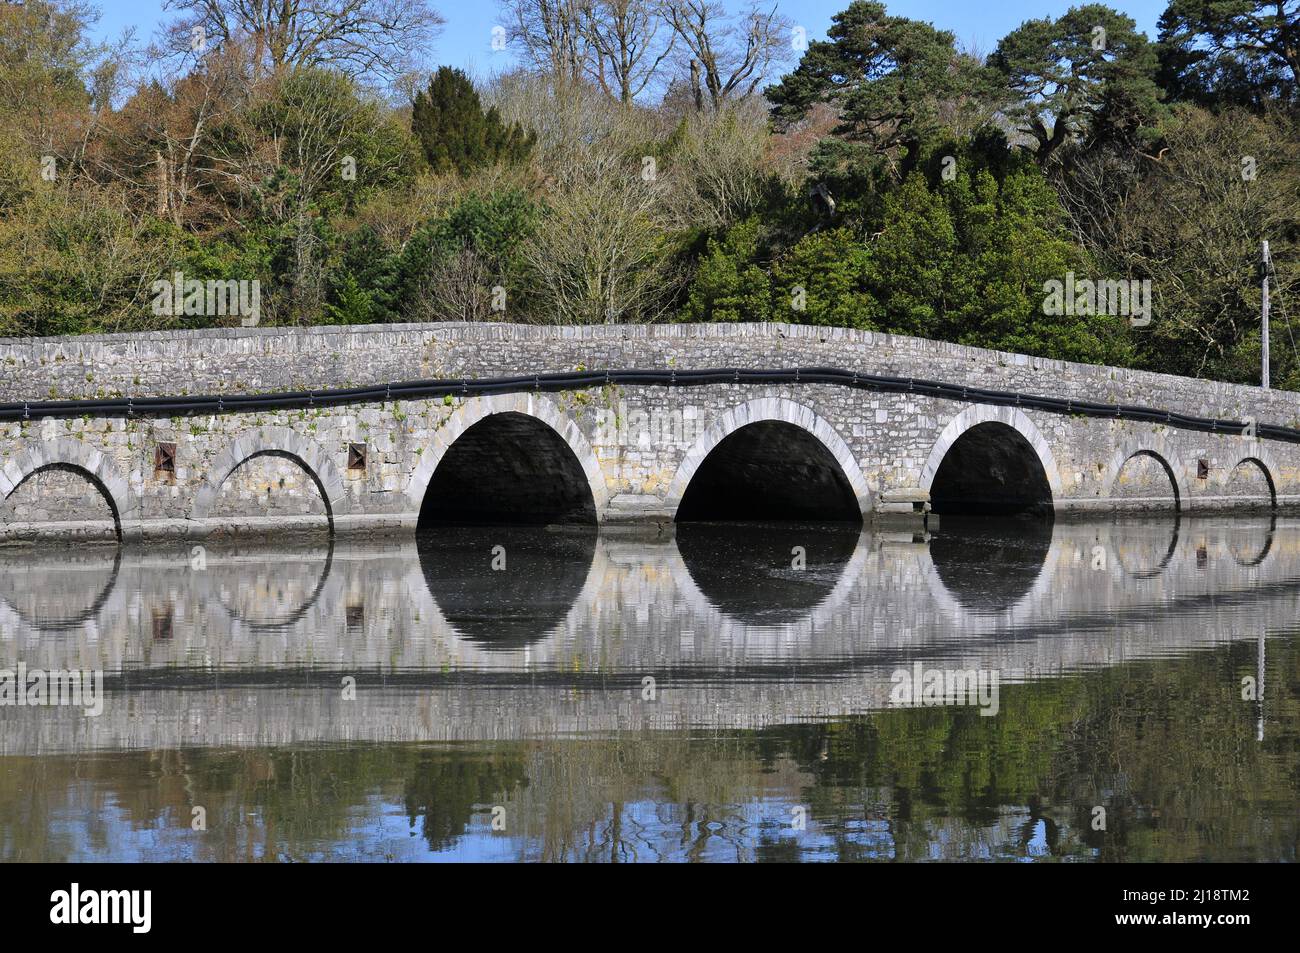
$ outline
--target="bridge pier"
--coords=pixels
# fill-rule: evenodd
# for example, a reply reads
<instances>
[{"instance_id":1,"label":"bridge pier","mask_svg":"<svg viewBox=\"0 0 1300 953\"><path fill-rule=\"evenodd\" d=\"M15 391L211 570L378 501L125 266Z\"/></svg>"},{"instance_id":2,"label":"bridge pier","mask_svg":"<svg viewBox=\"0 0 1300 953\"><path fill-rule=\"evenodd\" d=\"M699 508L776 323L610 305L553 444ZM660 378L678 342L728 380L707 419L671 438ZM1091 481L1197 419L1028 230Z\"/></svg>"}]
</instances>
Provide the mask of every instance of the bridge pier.
<instances>
[{"instance_id":1,"label":"bridge pier","mask_svg":"<svg viewBox=\"0 0 1300 953\"><path fill-rule=\"evenodd\" d=\"M872 523L885 530L921 532L927 529L932 518L930 494L927 490L916 488L895 488L883 491L872 513Z\"/></svg>"}]
</instances>

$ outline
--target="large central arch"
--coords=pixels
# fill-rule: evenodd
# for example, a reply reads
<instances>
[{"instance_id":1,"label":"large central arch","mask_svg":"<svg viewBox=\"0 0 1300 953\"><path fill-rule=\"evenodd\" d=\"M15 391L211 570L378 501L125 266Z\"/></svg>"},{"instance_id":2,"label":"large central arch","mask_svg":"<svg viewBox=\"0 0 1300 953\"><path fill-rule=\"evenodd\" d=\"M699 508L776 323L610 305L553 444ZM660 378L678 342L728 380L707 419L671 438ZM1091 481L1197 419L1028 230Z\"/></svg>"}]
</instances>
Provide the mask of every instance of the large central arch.
<instances>
[{"instance_id":1,"label":"large central arch","mask_svg":"<svg viewBox=\"0 0 1300 953\"><path fill-rule=\"evenodd\" d=\"M420 513L420 526L450 523L595 523L609 500L609 490L594 452L574 421L559 411L549 400L529 393L471 398L458 408L437 432L432 445L425 450L408 484L407 495L411 511Z\"/></svg>"},{"instance_id":2,"label":"large central arch","mask_svg":"<svg viewBox=\"0 0 1300 953\"><path fill-rule=\"evenodd\" d=\"M1015 406L972 405L951 420L937 440L921 472L921 488L929 492L935 512L953 511L953 499L964 496L970 498L956 511L981 512L1040 508L1051 509L1063 493L1058 467L1048 443L1032 420Z\"/></svg>"},{"instance_id":3,"label":"large central arch","mask_svg":"<svg viewBox=\"0 0 1300 953\"><path fill-rule=\"evenodd\" d=\"M789 508L793 517L810 519L845 518L826 514L847 512L859 522L872 508L872 492L850 448L831 425L811 409L782 397L756 399L725 411L685 454L664 497L667 509L678 519L694 517L688 491L700 492L696 479L719 484L719 491L734 495L727 509L740 512L745 506L767 504L766 497L796 483L808 498ZM711 474L712 467L730 462L726 473Z\"/></svg>"}]
</instances>

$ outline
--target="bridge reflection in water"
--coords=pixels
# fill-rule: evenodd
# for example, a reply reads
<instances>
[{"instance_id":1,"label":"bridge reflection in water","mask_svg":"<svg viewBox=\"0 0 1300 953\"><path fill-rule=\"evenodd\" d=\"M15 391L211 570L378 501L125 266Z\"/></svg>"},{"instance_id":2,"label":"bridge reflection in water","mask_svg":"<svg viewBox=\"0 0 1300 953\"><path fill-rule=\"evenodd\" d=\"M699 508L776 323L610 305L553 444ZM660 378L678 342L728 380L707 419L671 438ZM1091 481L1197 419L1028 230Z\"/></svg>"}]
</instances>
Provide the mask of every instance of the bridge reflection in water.
<instances>
[{"instance_id":1,"label":"bridge reflection in water","mask_svg":"<svg viewBox=\"0 0 1300 953\"><path fill-rule=\"evenodd\" d=\"M964 521L949 517L934 537L811 525L727 527L682 523L674 539L652 541L579 529L444 528L407 542L207 550L198 562L188 548L10 552L0 555L0 669L103 669L110 693L97 719L68 708L0 708L0 860L146 856L161 858L503 856L589 859L1000 856L1070 856L1118 859L1295 859L1297 781L1289 759L1300 731L1295 633L1300 612L1300 523L1280 519L1111 522ZM891 705L892 674L913 665L997 671L1003 688L999 715L983 719L973 707L898 708ZM1264 702L1241 701L1241 677L1258 675L1264 651ZM1095 836L1088 824L1095 804L1109 806L1110 836ZM208 809L209 834L189 831L191 806ZM491 807L505 807L507 833L491 833ZM808 831L791 832L791 810L808 808Z\"/></svg>"}]
</instances>

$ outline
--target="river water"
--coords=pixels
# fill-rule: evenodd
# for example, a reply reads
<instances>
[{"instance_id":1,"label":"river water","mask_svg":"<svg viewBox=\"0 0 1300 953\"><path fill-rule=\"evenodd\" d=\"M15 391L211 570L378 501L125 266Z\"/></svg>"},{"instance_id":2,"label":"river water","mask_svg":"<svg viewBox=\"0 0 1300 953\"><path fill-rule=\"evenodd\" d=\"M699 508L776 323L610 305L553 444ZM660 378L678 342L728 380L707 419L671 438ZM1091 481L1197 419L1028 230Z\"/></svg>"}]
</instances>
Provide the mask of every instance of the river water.
<instances>
[{"instance_id":1,"label":"river water","mask_svg":"<svg viewBox=\"0 0 1300 953\"><path fill-rule=\"evenodd\" d=\"M303 542L273 546L49 548L0 551L0 665L12 690L0 699L0 860L567 860L588 861L991 860L1048 861L1296 860L1300 831L1300 520L1264 519L1065 522L946 519L933 534L870 533L833 526L680 526L674 538L534 529L441 530L408 542ZM75 671L104 692L79 706L38 703L30 679Z\"/></svg>"}]
</instances>

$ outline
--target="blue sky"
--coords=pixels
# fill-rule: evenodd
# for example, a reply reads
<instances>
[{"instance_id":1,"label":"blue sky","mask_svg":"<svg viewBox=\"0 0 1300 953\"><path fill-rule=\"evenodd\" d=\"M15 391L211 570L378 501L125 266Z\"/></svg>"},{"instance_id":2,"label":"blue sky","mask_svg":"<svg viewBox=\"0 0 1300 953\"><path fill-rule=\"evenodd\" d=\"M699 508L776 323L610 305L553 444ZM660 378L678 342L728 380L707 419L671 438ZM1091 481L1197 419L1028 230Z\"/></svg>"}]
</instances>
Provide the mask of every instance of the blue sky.
<instances>
[{"instance_id":1,"label":"blue sky","mask_svg":"<svg viewBox=\"0 0 1300 953\"><path fill-rule=\"evenodd\" d=\"M1016 2L981 2L974 0L886 0L891 13L932 22L938 27L953 31L961 42L974 45L985 52L991 51L999 39L1027 19L1058 15L1081 0L1020 0ZM435 0L435 5L447 22L430 60L437 65L457 66L478 77L509 66L510 54L491 51L491 28L499 22L496 0ZM163 11L163 0L98 0L103 15L97 30L103 37L115 36L125 28L134 26L142 39L150 37L158 25L173 16ZM833 15L848 5L849 0L777 0L782 13L807 30L810 39L823 38ZM1108 4L1131 15L1140 27L1154 38L1156 21L1168 0L1119 0Z\"/></svg>"}]
</instances>

